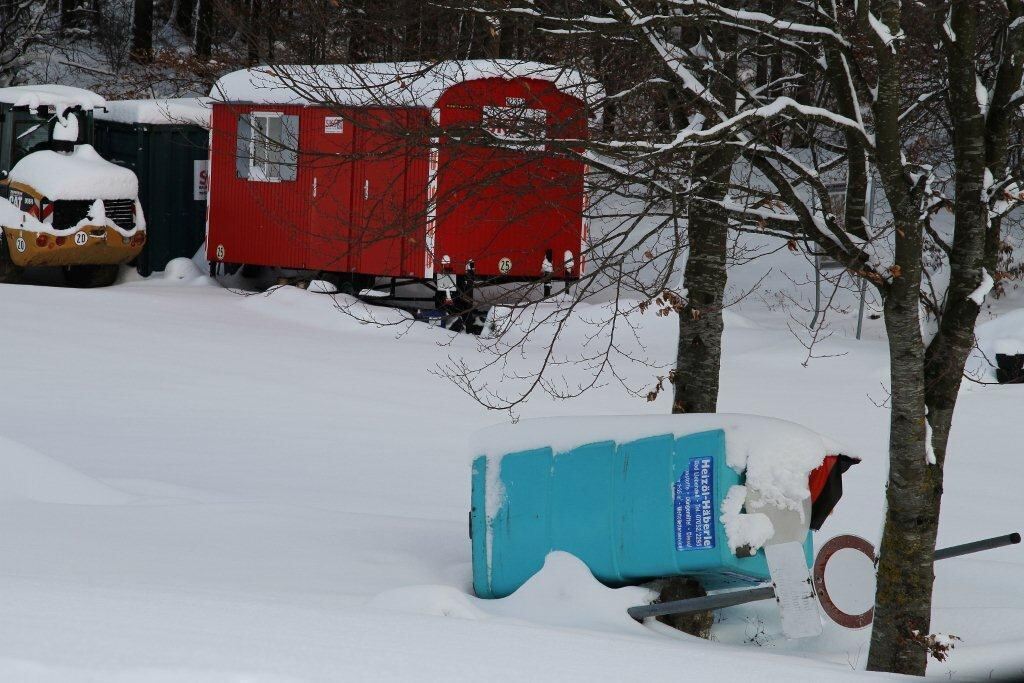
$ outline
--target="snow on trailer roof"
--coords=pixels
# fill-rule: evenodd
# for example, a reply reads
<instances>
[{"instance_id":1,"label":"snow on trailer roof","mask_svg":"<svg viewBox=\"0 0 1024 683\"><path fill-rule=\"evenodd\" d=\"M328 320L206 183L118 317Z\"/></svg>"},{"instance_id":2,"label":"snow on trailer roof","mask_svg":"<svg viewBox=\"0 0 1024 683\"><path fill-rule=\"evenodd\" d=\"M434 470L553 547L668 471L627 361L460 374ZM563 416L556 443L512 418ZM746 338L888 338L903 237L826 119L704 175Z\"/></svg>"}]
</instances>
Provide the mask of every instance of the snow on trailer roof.
<instances>
[{"instance_id":1,"label":"snow on trailer roof","mask_svg":"<svg viewBox=\"0 0 1024 683\"><path fill-rule=\"evenodd\" d=\"M128 124L169 125L195 125L205 128L210 128L211 106L210 97L196 98L146 99L107 101L105 110L98 110L95 114L95 119Z\"/></svg>"},{"instance_id":2,"label":"snow on trailer roof","mask_svg":"<svg viewBox=\"0 0 1024 683\"><path fill-rule=\"evenodd\" d=\"M71 86L44 84L42 85L25 85L0 88L0 103L4 103L19 107L23 106L35 109L44 106L52 106L56 109L64 109L70 107L79 106L86 110L101 108L107 104L102 96L88 90Z\"/></svg>"},{"instance_id":3,"label":"snow on trailer roof","mask_svg":"<svg viewBox=\"0 0 1024 683\"><path fill-rule=\"evenodd\" d=\"M491 78L530 78L552 82L560 91L590 103L601 97L604 91L598 82L572 69L533 62L510 60L471 60L465 61L376 63L372 64L308 66L304 65L262 66L234 72L223 76L212 88L210 96L214 101L258 104L295 105L337 104L355 106L400 106L432 108L447 89L462 82Z\"/></svg>"},{"instance_id":4,"label":"snow on trailer roof","mask_svg":"<svg viewBox=\"0 0 1024 683\"><path fill-rule=\"evenodd\" d=\"M670 433L676 437L720 429L725 433L727 465L737 472L746 474L746 483L758 491L764 500L784 509L799 509L799 503L808 496L808 474L821 464L827 455L845 455L860 460L833 440L795 423L765 416L720 413L702 414L563 417L527 419L514 424L501 424L475 432L470 439L472 455L498 459L505 454L549 447L556 455L583 445L605 441L623 443Z\"/></svg>"}]
</instances>

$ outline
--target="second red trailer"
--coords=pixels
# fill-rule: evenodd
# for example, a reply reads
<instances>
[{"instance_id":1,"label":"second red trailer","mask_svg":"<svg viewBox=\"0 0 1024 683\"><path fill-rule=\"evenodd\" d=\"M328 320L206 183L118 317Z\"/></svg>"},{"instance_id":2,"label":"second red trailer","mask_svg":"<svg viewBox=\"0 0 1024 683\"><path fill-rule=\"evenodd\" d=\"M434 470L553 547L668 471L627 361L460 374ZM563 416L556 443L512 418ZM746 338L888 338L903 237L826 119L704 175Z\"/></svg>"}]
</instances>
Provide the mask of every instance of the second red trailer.
<instances>
[{"instance_id":1,"label":"second red trailer","mask_svg":"<svg viewBox=\"0 0 1024 683\"><path fill-rule=\"evenodd\" d=\"M207 255L212 263L262 265L342 274L430 280L442 271L460 273L475 268L476 277L496 281L557 277L578 278L583 270L582 247L585 237L584 165L573 152L573 144L588 136L587 100L595 91L579 74L545 65L508 60L301 67L260 67L228 74L214 86Z\"/></svg>"}]
</instances>

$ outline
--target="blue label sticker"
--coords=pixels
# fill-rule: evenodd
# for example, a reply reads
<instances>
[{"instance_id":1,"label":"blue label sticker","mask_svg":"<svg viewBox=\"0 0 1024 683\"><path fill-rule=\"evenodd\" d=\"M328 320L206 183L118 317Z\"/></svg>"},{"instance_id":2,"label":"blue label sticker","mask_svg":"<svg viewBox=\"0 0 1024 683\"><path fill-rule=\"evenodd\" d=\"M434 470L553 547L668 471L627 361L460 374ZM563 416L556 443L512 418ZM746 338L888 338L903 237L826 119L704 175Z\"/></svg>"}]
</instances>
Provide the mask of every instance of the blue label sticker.
<instances>
[{"instance_id":1,"label":"blue label sticker","mask_svg":"<svg viewBox=\"0 0 1024 683\"><path fill-rule=\"evenodd\" d=\"M697 550L714 548L716 543L714 504L713 457L694 457L689 460L687 467L674 485L675 538L677 551Z\"/></svg>"}]
</instances>

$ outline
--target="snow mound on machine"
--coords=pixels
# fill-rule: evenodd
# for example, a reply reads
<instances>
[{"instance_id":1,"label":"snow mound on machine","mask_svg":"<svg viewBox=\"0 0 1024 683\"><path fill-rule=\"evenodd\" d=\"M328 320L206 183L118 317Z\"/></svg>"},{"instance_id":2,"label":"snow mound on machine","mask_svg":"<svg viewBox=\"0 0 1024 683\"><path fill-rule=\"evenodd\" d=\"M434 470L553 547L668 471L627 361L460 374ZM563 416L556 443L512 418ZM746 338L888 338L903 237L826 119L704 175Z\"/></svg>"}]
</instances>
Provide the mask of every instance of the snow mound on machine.
<instances>
[{"instance_id":1,"label":"snow mound on machine","mask_svg":"<svg viewBox=\"0 0 1024 683\"><path fill-rule=\"evenodd\" d=\"M834 441L798 424L770 417L736 414L684 414L542 418L495 426L476 432L471 438L472 455L493 458L509 453L549 447L557 454L584 445L603 441L628 442L656 435L673 434L676 438L701 432L722 429L725 435L727 464L738 473L745 473L747 487L756 491L761 501L781 509L800 510L803 502L809 497L808 476L830 454L851 454Z\"/></svg>"},{"instance_id":2,"label":"snow mound on machine","mask_svg":"<svg viewBox=\"0 0 1024 683\"><path fill-rule=\"evenodd\" d=\"M134 501L134 497L109 486L10 439L0 437L0 502L26 500L35 502L84 505L119 505Z\"/></svg>"},{"instance_id":3,"label":"snow mound on machine","mask_svg":"<svg viewBox=\"0 0 1024 683\"><path fill-rule=\"evenodd\" d=\"M10 180L28 185L51 200L137 199L138 193L138 180L133 172L109 162L102 158L91 145L82 144L75 147L74 151L68 154L47 150L31 153L19 161L10 172Z\"/></svg>"}]
</instances>

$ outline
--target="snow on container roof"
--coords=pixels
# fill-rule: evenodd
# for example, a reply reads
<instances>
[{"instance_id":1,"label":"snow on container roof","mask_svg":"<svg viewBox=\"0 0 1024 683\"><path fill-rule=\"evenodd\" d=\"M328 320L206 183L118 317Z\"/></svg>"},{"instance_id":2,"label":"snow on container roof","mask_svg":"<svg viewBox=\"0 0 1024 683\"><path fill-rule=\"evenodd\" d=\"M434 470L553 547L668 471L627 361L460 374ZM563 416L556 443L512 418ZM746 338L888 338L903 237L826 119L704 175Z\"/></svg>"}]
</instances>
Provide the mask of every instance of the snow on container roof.
<instances>
[{"instance_id":1,"label":"snow on container roof","mask_svg":"<svg viewBox=\"0 0 1024 683\"><path fill-rule=\"evenodd\" d=\"M599 83L572 69L533 62L510 60L471 60L465 61L379 63L371 64L305 66L301 65L260 66L227 74L217 81L209 96L216 101L259 104L294 105L336 104L354 106L403 106L432 108L447 89L462 82L491 78L531 78L552 82L561 91L587 102L593 102L604 93Z\"/></svg>"},{"instance_id":2,"label":"snow on container roof","mask_svg":"<svg viewBox=\"0 0 1024 683\"><path fill-rule=\"evenodd\" d=\"M205 98L196 98L146 99L109 101L106 104L106 111L98 110L95 114L96 119L128 124L171 125L194 125L210 128L211 99Z\"/></svg>"},{"instance_id":3,"label":"snow on container roof","mask_svg":"<svg viewBox=\"0 0 1024 683\"><path fill-rule=\"evenodd\" d=\"M764 501L783 509L799 509L801 502L809 496L808 475L821 464L826 456L842 454L856 458L834 441L796 423L769 417L738 414L682 414L678 415L656 415L565 417L529 419L513 424L502 424L474 432L470 442L473 456L500 457L504 454L548 447L557 455L583 445L605 441L624 443L648 437L671 434L678 438L689 434L721 429L725 433L727 465L737 472L746 474L746 485L756 490Z\"/></svg>"},{"instance_id":4,"label":"snow on container roof","mask_svg":"<svg viewBox=\"0 0 1024 683\"><path fill-rule=\"evenodd\" d=\"M49 85L28 85L0 88L0 102L10 104L14 106L25 106L33 109L43 106L52 106L56 109L64 109L70 107L79 106L86 110L96 109L105 106L106 102L104 98L94 92L77 87L47 84Z\"/></svg>"},{"instance_id":5,"label":"snow on container roof","mask_svg":"<svg viewBox=\"0 0 1024 683\"><path fill-rule=\"evenodd\" d=\"M51 200L135 199L138 195L138 180L133 172L103 159L91 145L79 145L69 154L48 150L31 153L20 160L9 173L10 181L27 184Z\"/></svg>"}]
</instances>

